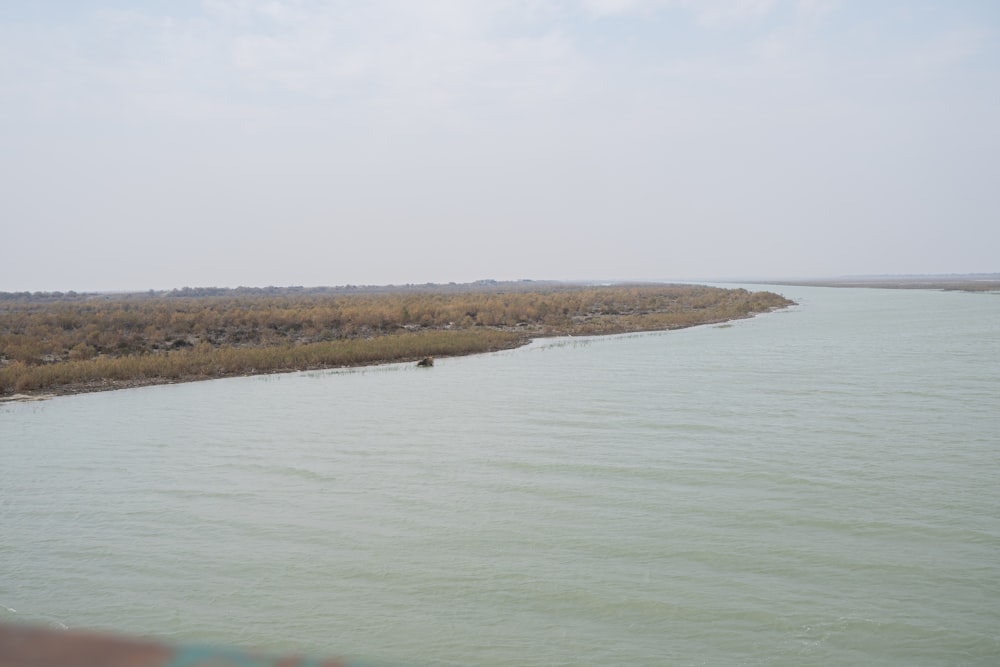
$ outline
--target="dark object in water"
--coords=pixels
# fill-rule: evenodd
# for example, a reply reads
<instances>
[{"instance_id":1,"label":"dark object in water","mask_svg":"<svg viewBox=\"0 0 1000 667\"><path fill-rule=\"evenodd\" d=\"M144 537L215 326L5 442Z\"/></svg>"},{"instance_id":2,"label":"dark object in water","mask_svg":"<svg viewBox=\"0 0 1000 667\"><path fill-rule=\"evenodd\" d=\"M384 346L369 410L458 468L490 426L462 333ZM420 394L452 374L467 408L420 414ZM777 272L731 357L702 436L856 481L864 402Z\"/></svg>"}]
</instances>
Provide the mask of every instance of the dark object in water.
<instances>
[{"instance_id":1,"label":"dark object in water","mask_svg":"<svg viewBox=\"0 0 1000 667\"><path fill-rule=\"evenodd\" d=\"M429 356L420 360L416 365L419 367L431 367L434 365L434 361L433 357Z\"/></svg>"}]
</instances>

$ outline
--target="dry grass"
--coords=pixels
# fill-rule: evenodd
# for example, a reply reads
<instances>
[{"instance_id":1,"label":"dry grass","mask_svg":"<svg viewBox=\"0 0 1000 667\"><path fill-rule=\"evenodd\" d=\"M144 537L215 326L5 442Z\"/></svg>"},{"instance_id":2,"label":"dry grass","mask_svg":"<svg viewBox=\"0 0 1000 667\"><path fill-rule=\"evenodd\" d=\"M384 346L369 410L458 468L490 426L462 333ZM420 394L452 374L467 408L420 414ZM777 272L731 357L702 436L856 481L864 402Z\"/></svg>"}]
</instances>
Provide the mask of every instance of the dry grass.
<instances>
[{"instance_id":1,"label":"dry grass","mask_svg":"<svg viewBox=\"0 0 1000 667\"><path fill-rule=\"evenodd\" d=\"M697 286L637 285L612 287L550 287L540 290L429 290L357 294L245 295L185 296L151 295L0 299L0 393L41 391L65 392L234 375L357 365L472 353L512 347L538 336L603 334L677 328L744 317L786 306L792 303L773 293Z\"/></svg>"}]
</instances>

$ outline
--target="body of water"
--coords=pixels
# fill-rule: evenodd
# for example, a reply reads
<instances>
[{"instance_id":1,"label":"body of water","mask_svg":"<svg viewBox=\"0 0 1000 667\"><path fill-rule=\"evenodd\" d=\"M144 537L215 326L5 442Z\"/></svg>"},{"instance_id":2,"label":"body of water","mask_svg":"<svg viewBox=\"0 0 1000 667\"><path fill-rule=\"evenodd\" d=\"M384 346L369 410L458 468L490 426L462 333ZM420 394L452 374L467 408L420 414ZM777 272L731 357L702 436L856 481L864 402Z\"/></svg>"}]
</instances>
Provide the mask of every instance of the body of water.
<instances>
[{"instance_id":1,"label":"body of water","mask_svg":"<svg viewBox=\"0 0 1000 667\"><path fill-rule=\"evenodd\" d=\"M405 365L211 381L0 405L0 620L111 630L177 641L203 641L369 659L386 665L1000 665L1000 295L928 291L779 287L798 307L729 325L617 337L546 340L506 353L440 360L431 370Z\"/></svg>"}]
</instances>

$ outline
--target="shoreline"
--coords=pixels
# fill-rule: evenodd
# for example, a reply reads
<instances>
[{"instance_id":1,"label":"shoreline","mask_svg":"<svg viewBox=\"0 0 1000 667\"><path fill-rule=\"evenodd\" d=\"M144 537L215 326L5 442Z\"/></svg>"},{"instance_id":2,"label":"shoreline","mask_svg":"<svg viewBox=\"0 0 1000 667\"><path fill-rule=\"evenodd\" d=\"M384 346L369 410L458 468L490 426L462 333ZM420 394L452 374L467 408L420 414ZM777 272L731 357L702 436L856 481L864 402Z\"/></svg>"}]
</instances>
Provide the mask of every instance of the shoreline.
<instances>
[{"instance_id":1,"label":"shoreline","mask_svg":"<svg viewBox=\"0 0 1000 667\"><path fill-rule=\"evenodd\" d=\"M874 278L870 279L864 278L846 278L842 279L789 281L769 281L766 285L866 289L920 289L924 290L979 293L1000 293L1000 280L988 279L976 280L964 279L946 280L931 278L888 278L884 279Z\"/></svg>"},{"instance_id":2,"label":"shoreline","mask_svg":"<svg viewBox=\"0 0 1000 667\"><path fill-rule=\"evenodd\" d=\"M393 364L408 364L418 362L424 355L398 359L387 359L349 364L314 365L297 368L281 368L255 372L238 371L213 375L192 375L178 378L146 377L121 380L105 378L81 383L68 384L36 391L23 391L8 395L0 395L0 403L23 403L44 401L67 396L114 391L243 377L253 377L317 371L362 368ZM540 340L555 338L597 338L676 331L703 326L719 326L785 310L793 306L795 302L782 307L736 317L723 318L671 327L576 335L564 332L536 332L515 340L513 344L488 349L437 355L437 359L454 358L519 349Z\"/></svg>"},{"instance_id":3,"label":"shoreline","mask_svg":"<svg viewBox=\"0 0 1000 667\"><path fill-rule=\"evenodd\" d=\"M191 383L242 377L256 377L317 371L362 368L381 365L417 363L423 356L402 359L387 359L347 364L313 365L301 367L277 368L264 371L248 372L243 371L225 372L214 375L192 375L175 378L147 377L122 380L104 378L97 380L48 388L44 390L22 392L7 396L0 395L0 403L11 402L27 402L42 401L60 397L149 387ZM435 356L439 359L486 354L523 347L531 343L536 338L527 338L513 346ZM550 336L537 336L541 338Z\"/></svg>"},{"instance_id":4,"label":"shoreline","mask_svg":"<svg viewBox=\"0 0 1000 667\"><path fill-rule=\"evenodd\" d=\"M795 302L773 292L703 286L663 285L551 288L537 291L515 290L367 294L355 296L270 295L173 297L140 295L107 300L72 299L14 301L0 305L0 402L38 400L50 397L224 378L361 367L379 364L416 362L426 357L443 358L518 348L538 339L565 336L594 336L671 330L748 318L788 307Z\"/></svg>"}]
</instances>

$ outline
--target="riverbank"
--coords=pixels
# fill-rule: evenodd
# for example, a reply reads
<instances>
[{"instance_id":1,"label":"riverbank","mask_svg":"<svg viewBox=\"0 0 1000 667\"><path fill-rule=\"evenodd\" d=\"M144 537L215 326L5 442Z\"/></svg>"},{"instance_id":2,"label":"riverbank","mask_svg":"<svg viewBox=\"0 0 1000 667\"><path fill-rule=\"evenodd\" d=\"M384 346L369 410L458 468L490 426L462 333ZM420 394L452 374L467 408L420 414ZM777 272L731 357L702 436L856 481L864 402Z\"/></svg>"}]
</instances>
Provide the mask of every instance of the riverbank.
<instances>
[{"instance_id":1,"label":"riverbank","mask_svg":"<svg viewBox=\"0 0 1000 667\"><path fill-rule=\"evenodd\" d=\"M1000 274L971 274L969 275L941 276L896 276L874 277L848 277L829 279L794 281L774 281L768 283L779 285L854 288L899 289L926 289L948 291L987 292L1000 292Z\"/></svg>"},{"instance_id":2,"label":"riverbank","mask_svg":"<svg viewBox=\"0 0 1000 667\"><path fill-rule=\"evenodd\" d=\"M626 285L607 287L547 284L539 288L477 285L464 291L455 286L360 293L234 293L224 290L205 295L81 295L0 300L0 397L62 395L229 377L359 366L481 353L517 347L539 337L612 334L673 329L745 318L793 304L775 293L685 285Z\"/></svg>"}]
</instances>

